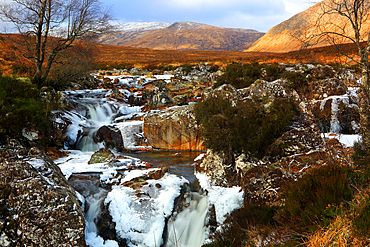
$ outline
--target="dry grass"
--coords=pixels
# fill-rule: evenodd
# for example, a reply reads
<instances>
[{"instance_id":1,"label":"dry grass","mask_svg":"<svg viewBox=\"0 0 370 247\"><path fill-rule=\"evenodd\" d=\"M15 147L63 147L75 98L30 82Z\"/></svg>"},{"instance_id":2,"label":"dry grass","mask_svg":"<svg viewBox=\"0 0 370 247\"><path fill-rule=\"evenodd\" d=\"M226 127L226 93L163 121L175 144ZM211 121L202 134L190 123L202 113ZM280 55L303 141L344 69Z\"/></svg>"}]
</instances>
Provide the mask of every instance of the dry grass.
<instances>
[{"instance_id":1,"label":"dry grass","mask_svg":"<svg viewBox=\"0 0 370 247\"><path fill-rule=\"evenodd\" d=\"M242 52L222 51L185 51L163 50L156 50L141 48L114 46L89 43L81 41L76 41L75 46L84 47L85 50L93 51L90 55L93 67L103 69L110 69L124 67L126 65L142 67L148 65L172 64L175 65L190 63L208 62L221 65L229 64L232 61L250 63L254 62L267 63L330 63L335 62L342 63L346 62L347 58L342 56L337 55L335 47L331 47L317 48L300 51L285 53ZM25 43L20 35L8 34L0 34L0 73L7 74L12 74L11 67L15 64L20 64L26 66L33 66L33 61L25 58L21 55L27 50L24 46L20 45ZM352 45L343 45L342 48L347 52L355 55L356 51Z\"/></svg>"},{"instance_id":2,"label":"dry grass","mask_svg":"<svg viewBox=\"0 0 370 247\"><path fill-rule=\"evenodd\" d=\"M359 246L357 247L363 246L367 246L364 241L354 236L352 232L352 225L351 221L348 217L344 216L338 216L332 224L325 228L321 228L308 237L304 244L308 247L325 247L334 246L338 247Z\"/></svg>"}]
</instances>

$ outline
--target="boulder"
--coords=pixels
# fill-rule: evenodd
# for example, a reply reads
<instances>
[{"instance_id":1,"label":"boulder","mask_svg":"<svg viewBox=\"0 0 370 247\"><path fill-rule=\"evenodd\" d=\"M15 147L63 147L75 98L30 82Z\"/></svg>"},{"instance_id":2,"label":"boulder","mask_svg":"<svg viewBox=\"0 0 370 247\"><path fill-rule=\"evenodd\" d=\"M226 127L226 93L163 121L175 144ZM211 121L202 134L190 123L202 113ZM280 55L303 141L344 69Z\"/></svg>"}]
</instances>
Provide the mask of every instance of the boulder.
<instances>
[{"instance_id":1,"label":"boulder","mask_svg":"<svg viewBox=\"0 0 370 247\"><path fill-rule=\"evenodd\" d=\"M168 88L166 87L166 83L162 80L157 80L146 86L144 91L143 94L143 98L147 103L147 107L150 109L156 109L158 108L172 106L176 104L174 100L170 97Z\"/></svg>"},{"instance_id":2,"label":"boulder","mask_svg":"<svg viewBox=\"0 0 370 247\"><path fill-rule=\"evenodd\" d=\"M158 112L153 112L147 115L144 119L144 134L147 139L148 145L158 149L171 150L204 150L203 141L201 137L201 128L197 125L194 114L194 106L192 105L174 107Z\"/></svg>"},{"instance_id":3,"label":"boulder","mask_svg":"<svg viewBox=\"0 0 370 247\"><path fill-rule=\"evenodd\" d=\"M107 148L111 148L117 150L118 152L122 152L124 148L123 140L121 132L118 128L111 126L103 125L105 126L100 127L96 133L94 141L97 142L104 142Z\"/></svg>"},{"instance_id":4,"label":"boulder","mask_svg":"<svg viewBox=\"0 0 370 247\"><path fill-rule=\"evenodd\" d=\"M299 101L299 96L296 91L291 89L287 84L285 80L281 80L281 79L271 82L270 82L260 79L255 81L252 85L247 88L241 89L238 90L239 96L241 99L247 97L255 97L261 99L267 98L270 102L276 98L292 98L296 100L297 101Z\"/></svg>"},{"instance_id":5,"label":"boulder","mask_svg":"<svg viewBox=\"0 0 370 247\"><path fill-rule=\"evenodd\" d=\"M267 155L275 159L280 159L281 157L304 153L314 150L320 147L323 148L324 144L323 140L321 136L321 132L310 115L306 114L302 114L295 119L291 129L284 133L276 140L271 144L267 152Z\"/></svg>"},{"instance_id":6,"label":"boulder","mask_svg":"<svg viewBox=\"0 0 370 247\"><path fill-rule=\"evenodd\" d=\"M312 82L311 86L312 88L312 99L317 100L321 100L330 96L337 95L343 95L347 93L348 89L345 83L341 80L337 78L332 78L328 79L322 80Z\"/></svg>"},{"instance_id":7,"label":"boulder","mask_svg":"<svg viewBox=\"0 0 370 247\"><path fill-rule=\"evenodd\" d=\"M115 160L116 157L115 156L111 151L107 149L101 148L101 149L93 154L90 159L88 163L89 164L103 163L107 163L112 161Z\"/></svg>"},{"instance_id":8,"label":"boulder","mask_svg":"<svg viewBox=\"0 0 370 247\"><path fill-rule=\"evenodd\" d=\"M29 153L23 148L16 151L3 147L0 152L0 246L86 246L84 233L85 225L83 210L74 190L68 183L57 165L56 165L40 151L34 148Z\"/></svg>"},{"instance_id":9,"label":"boulder","mask_svg":"<svg viewBox=\"0 0 370 247\"><path fill-rule=\"evenodd\" d=\"M321 131L325 133L329 132L347 134L353 134L358 133L359 129L359 109L357 103L352 100L350 96L345 95L343 96L334 96L320 100L314 100L310 102L311 111L315 118L317 124Z\"/></svg>"},{"instance_id":10,"label":"boulder","mask_svg":"<svg viewBox=\"0 0 370 247\"><path fill-rule=\"evenodd\" d=\"M141 71L140 68L135 67L135 68L130 69L129 73L132 75L136 76L140 76L141 75Z\"/></svg>"}]
</instances>

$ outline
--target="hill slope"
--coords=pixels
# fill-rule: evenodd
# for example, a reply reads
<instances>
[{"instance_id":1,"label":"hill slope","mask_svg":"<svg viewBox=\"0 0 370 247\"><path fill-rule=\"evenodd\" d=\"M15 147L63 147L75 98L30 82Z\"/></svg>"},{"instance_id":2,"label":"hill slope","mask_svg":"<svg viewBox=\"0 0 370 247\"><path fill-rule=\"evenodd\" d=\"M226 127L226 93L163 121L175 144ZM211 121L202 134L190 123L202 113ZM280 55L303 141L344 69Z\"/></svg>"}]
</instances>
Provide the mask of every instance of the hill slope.
<instances>
[{"instance_id":1,"label":"hill slope","mask_svg":"<svg viewBox=\"0 0 370 247\"><path fill-rule=\"evenodd\" d=\"M316 4L310 8L294 16L288 20L281 23L271 29L261 38L245 51L262 52L276 52L281 53L299 50L305 44L304 42L308 41L308 37L319 33L319 29L315 25L323 9L323 4L327 4L330 0L324 0L324 1ZM337 28L346 26L349 27L347 20L341 17L337 14L333 14L329 15L325 15L324 18L320 19L320 25L322 30L328 30L333 31L340 30ZM327 40L320 40L320 42L316 43L310 47L321 47L331 45L333 44ZM351 28L344 29L345 35L353 35ZM365 23L362 28L366 30L370 27L370 23ZM349 42L347 40L336 40L337 44ZM337 32L344 31L341 30Z\"/></svg>"},{"instance_id":2,"label":"hill slope","mask_svg":"<svg viewBox=\"0 0 370 247\"><path fill-rule=\"evenodd\" d=\"M242 51L248 48L258 39L264 35L264 33L248 29L240 29L222 28L191 22L176 22L172 24L164 23L129 23L117 26L115 31L100 37L96 40L97 43L102 44L137 47L142 48L149 48L159 50L198 50L217 51L221 50L228 51Z\"/></svg>"}]
</instances>

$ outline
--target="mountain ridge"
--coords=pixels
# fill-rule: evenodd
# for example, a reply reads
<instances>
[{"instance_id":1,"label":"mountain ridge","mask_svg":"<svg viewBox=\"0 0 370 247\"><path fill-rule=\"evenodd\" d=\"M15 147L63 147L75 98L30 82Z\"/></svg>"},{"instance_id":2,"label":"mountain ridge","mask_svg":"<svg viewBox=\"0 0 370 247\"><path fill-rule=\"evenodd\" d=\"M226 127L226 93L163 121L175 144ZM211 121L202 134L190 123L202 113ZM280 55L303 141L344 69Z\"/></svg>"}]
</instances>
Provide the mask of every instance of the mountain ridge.
<instances>
[{"instance_id":1,"label":"mountain ridge","mask_svg":"<svg viewBox=\"0 0 370 247\"><path fill-rule=\"evenodd\" d=\"M135 47L142 48L148 48L158 50L182 50L226 51L243 51L248 48L258 39L265 34L251 29L229 28L216 27L205 24L190 22L158 23L151 22L144 23L126 23L115 27L112 32L99 37L94 41L100 44L104 44Z\"/></svg>"},{"instance_id":2,"label":"mountain ridge","mask_svg":"<svg viewBox=\"0 0 370 247\"><path fill-rule=\"evenodd\" d=\"M333 42L328 39L322 39L318 40L313 38L319 36L321 30L328 30L340 33L344 31L346 36L354 37L354 33L349 24L348 20L336 13L321 15L323 9L323 5L329 4L330 0L325 0L314 5L308 9L295 15L289 19L271 28L265 35L255 42L252 46L245 50L247 52L265 52L284 53L299 50L306 47L309 42L311 48L315 48L333 45ZM341 39L339 35L334 42L337 44L343 44L348 43L348 40ZM368 22L361 27L364 31L370 29L370 23ZM320 18L320 29L316 26ZM341 27L346 27L342 29Z\"/></svg>"}]
</instances>

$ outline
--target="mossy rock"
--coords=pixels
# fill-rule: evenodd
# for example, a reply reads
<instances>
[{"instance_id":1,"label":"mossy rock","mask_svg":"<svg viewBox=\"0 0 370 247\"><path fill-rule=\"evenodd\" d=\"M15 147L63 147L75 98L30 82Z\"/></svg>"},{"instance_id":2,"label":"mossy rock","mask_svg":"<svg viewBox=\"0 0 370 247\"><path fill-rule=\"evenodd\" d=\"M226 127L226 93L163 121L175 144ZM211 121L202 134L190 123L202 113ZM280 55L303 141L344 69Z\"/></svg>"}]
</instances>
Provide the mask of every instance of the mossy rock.
<instances>
[{"instance_id":1,"label":"mossy rock","mask_svg":"<svg viewBox=\"0 0 370 247\"><path fill-rule=\"evenodd\" d=\"M93 154L90 159L88 163L89 164L103 163L107 163L112 161L116 158L114 154L109 150L104 148L101 148L101 149Z\"/></svg>"}]
</instances>

